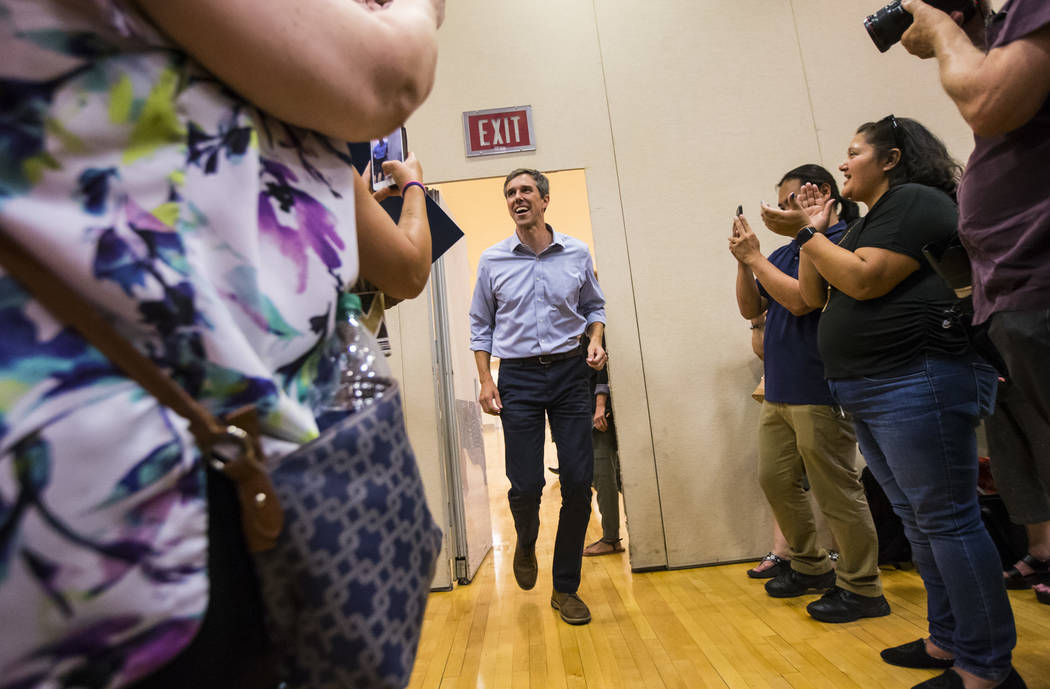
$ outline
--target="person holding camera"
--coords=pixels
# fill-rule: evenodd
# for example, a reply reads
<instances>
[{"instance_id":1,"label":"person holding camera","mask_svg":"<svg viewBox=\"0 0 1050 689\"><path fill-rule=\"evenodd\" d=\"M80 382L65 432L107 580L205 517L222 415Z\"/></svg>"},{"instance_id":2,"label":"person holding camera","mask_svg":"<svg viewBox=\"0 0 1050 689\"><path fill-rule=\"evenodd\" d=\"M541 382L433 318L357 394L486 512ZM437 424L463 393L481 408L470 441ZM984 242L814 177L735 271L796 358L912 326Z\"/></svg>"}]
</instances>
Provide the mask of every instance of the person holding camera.
<instances>
[{"instance_id":1,"label":"person holding camera","mask_svg":"<svg viewBox=\"0 0 1050 689\"><path fill-rule=\"evenodd\" d=\"M1041 0L1008 0L997 14L989 15L984 0L980 0L980 11L962 25L962 13L947 14L919 0L904 0L902 7L914 16L912 26L902 35L901 44L914 56L937 59L942 85L975 135L975 146L959 186L959 235L970 255L973 268L974 324L989 323L989 334L1007 364L1011 376L1046 419L1050 421L1050 327L1050 272L1044 268L1050 257L1050 199L1045 182L1050 165L1050 6Z\"/></svg>"},{"instance_id":2,"label":"person holding camera","mask_svg":"<svg viewBox=\"0 0 1050 689\"><path fill-rule=\"evenodd\" d=\"M859 127L840 169L844 174L843 195L870 208L868 213L837 245L822 234L833 208L813 185L804 186L787 212L766 206L763 211L776 231L794 236L801 245L800 288L807 305L824 308L817 336L832 396L853 418L858 442L869 467L902 520L926 591L929 637L882 651L884 661L898 666L947 670L915 688L1015 689L1026 685L1010 664L1016 633L1011 607L1002 582L997 551L981 519L976 487L978 470L975 426L994 406L997 372L974 352L963 324L953 317L956 297L925 259L922 248L954 235L958 214L953 197L960 168L940 141L917 121L891 116Z\"/></svg>"},{"instance_id":3,"label":"person holding camera","mask_svg":"<svg viewBox=\"0 0 1050 689\"><path fill-rule=\"evenodd\" d=\"M1022 433L1037 438L1050 422L1050 272L1045 269L1050 253L1050 200L1045 181L1050 165L1050 4L1036 0L1010 0L984 24L983 16L961 23L958 13L947 14L916 0L906 0L902 7L914 16L912 27L902 36L902 45L914 56L937 59L943 87L975 134L975 145L960 186L960 237L970 256L973 269L974 323L987 323L989 336L1007 364L1013 405L1032 409ZM1039 575L1044 579L1034 585L1039 601L1050 604L1050 520L1046 520L1047 487L1031 476L1046 469L1013 455L993 458L997 473L1007 479L1001 487L1013 520L1024 522L1029 536L1029 553L1009 571L1008 586L1023 586Z\"/></svg>"}]
</instances>

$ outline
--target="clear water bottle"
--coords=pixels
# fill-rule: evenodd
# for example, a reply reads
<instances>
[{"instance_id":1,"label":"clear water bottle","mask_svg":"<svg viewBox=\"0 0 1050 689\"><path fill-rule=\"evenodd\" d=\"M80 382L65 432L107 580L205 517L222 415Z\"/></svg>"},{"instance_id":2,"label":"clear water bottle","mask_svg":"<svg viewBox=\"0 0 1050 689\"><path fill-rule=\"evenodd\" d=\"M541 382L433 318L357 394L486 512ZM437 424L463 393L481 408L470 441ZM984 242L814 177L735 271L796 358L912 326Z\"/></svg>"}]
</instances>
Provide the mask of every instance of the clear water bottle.
<instances>
[{"instance_id":1,"label":"clear water bottle","mask_svg":"<svg viewBox=\"0 0 1050 689\"><path fill-rule=\"evenodd\" d=\"M348 416L373 404L394 381L389 365L374 336L361 321L362 305L358 295L345 293L339 297L335 334L325 343L320 370L331 369L333 374L323 379L315 389L312 408L319 430L323 431Z\"/></svg>"}]
</instances>

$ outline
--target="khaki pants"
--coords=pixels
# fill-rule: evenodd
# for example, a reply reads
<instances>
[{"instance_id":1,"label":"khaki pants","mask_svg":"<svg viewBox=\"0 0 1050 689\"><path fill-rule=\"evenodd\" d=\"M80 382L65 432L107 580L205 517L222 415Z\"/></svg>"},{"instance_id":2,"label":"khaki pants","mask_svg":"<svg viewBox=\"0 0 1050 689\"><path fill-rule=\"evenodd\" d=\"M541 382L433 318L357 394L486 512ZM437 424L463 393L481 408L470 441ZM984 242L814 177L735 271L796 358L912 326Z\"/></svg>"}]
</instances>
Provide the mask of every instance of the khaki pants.
<instances>
[{"instance_id":1,"label":"khaki pants","mask_svg":"<svg viewBox=\"0 0 1050 689\"><path fill-rule=\"evenodd\" d=\"M839 415L835 407L820 405L794 405L763 401L759 425L759 481L790 548L793 568L803 574L819 574L830 570L832 565L826 551L818 543L817 532L809 501L801 485L803 474L807 476L814 497L840 549L840 557L837 564L837 586L851 592L866 596L879 596L882 590L877 561L877 537L855 462L856 442L852 423Z\"/></svg>"}]
</instances>

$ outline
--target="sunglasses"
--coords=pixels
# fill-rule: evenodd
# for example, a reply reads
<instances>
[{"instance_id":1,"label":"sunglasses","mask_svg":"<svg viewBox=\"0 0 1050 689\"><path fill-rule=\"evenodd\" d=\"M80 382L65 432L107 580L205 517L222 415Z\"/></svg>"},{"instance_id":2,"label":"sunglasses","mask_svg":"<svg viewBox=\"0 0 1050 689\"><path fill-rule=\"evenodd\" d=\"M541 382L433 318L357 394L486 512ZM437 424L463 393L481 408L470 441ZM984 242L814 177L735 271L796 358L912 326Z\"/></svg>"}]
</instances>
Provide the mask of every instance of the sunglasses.
<instances>
[{"instance_id":1,"label":"sunglasses","mask_svg":"<svg viewBox=\"0 0 1050 689\"><path fill-rule=\"evenodd\" d=\"M890 114L879 121L878 124L888 123L890 125L894 141L895 147L902 151L903 151L902 139L903 139L903 129L900 123L894 115Z\"/></svg>"}]
</instances>

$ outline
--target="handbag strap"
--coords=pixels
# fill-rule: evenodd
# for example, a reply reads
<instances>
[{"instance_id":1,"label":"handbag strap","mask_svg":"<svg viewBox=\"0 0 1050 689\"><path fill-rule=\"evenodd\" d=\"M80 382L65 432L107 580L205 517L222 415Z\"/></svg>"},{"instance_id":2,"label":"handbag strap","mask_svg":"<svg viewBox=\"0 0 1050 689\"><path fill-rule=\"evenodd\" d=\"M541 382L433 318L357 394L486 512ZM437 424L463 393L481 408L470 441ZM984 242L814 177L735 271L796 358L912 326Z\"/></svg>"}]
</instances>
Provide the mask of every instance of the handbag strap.
<instances>
[{"instance_id":1,"label":"handbag strap","mask_svg":"<svg viewBox=\"0 0 1050 689\"><path fill-rule=\"evenodd\" d=\"M162 404L189 421L191 430L199 446L209 449L218 439L228 436L227 427L176 383L154 363L140 352L100 316L96 308L80 295L66 282L28 252L4 230L0 227L0 265L25 288L60 322L76 330L115 365L149 392Z\"/></svg>"}]
</instances>

